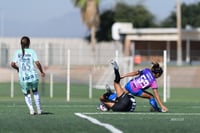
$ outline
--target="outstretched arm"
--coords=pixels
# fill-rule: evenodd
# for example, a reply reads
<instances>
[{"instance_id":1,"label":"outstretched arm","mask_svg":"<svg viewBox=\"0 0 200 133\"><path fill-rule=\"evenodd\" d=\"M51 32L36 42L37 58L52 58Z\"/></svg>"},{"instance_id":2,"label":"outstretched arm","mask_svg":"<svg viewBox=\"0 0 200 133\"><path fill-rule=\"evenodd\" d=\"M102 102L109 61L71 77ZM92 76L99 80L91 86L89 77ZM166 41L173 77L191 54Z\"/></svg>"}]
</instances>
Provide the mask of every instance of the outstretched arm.
<instances>
[{"instance_id":1,"label":"outstretched arm","mask_svg":"<svg viewBox=\"0 0 200 133\"><path fill-rule=\"evenodd\" d=\"M168 111L167 107L163 104L158 93L158 90L157 89L153 89L154 96L156 99L158 103L162 109L163 112L167 112Z\"/></svg>"},{"instance_id":2,"label":"outstretched arm","mask_svg":"<svg viewBox=\"0 0 200 133\"><path fill-rule=\"evenodd\" d=\"M19 72L19 68L16 64L15 62L11 62L11 67L17 70L17 72Z\"/></svg>"},{"instance_id":3,"label":"outstretched arm","mask_svg":"<svg viewBox=\"0 0 200 133\"><path fill-rule=\"evenodd\" d=\"M133 71L135 72L132 72L122 75L121 78L122 79L126 77L132 77L138 75L140 73L137 71Z\"/></svg>"},{"instance_id":4,"label":"outstretched arm","mask_svg":"<svg viewBox=\"0 0 200 133\"><path fill-rule=\"evenodd\" d=\"M36 61L35 63L40 72L42 77L46 76L45 75L45 73L44 73L41 65L39 61Z\"/></svg>"}]
</instances>

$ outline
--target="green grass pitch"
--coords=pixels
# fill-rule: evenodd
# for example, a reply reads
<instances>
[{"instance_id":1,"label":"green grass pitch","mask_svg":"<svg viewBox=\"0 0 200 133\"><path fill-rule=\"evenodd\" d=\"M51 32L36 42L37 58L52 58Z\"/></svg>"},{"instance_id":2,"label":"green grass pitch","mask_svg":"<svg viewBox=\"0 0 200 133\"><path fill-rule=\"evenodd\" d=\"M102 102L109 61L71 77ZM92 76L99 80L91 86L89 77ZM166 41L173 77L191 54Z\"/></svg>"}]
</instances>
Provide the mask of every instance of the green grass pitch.
<instances>
[{"instance_id":1,"label":"green grass pitch","mask_svg":"<svg viewBox=\"0 0 200 133\"><path fill-rule=\"evenodd\" d=\"M137 106L135 112L127 113L119 113L110 111L108 112L101 112L96 109L99 102L98 101L99 96L105 91L93 89L93 96L90 100L88 97L88 85L71 85L71 93L69 102L66 101L66 84L62 84L60 83L54 84L54 97L50 99L49 92L49 86L47 83L43 85L40 84L40 91L42 108L45 113L46 114L30 116L24 101L24 98L17 83L15 85L15 92L14 98L10 98L10 84L6 83L0 83L0 133L47 133L108 133L113 131L101 126L93 123L87 119L75 115L75 113L79 113L90 118L97 120L102 124L108 124L125 133L198 133L200 130L200 97L199 99L200 89L196 88L187 88L189 89L175 88L171 88L171 98L165 104L169 109L169 113L153 113L149 112L150 107L146 99L136 98L137 102ZM162 98L162 88L160 88L160 94Z\"/></svg>"}]
</instances>

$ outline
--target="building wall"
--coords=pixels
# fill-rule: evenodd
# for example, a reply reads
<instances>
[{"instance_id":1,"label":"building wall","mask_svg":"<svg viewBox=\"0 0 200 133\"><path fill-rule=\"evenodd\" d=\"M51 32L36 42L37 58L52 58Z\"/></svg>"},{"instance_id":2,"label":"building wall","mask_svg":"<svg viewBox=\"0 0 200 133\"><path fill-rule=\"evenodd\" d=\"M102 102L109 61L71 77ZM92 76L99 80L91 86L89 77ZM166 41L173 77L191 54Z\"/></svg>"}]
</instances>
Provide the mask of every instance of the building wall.
<instances>
[{"instance_id":1,"label":"building wall","mask_svg":"<svg viewBox=\"0 0 200 133\"><path fill-rule=\"evenodd\" d=\"M88 83L88 75L92 73L94 85L101 77L102 79L103 74L108 74L108 72L113 76L113 72L112 68L108 69L110 59L116 58L116 56L123 57L122 50L122 44L117 42L103 43L98 43L96 46L96 50L97 51L93 52L89 43L81 39L63 39L59 38L55 39L41 38L31 38L31 47L36 51L41 62L43 66L48 67L47 72L47 79L49 79L50 73L53 73L56 81L66 82L66 68L67 64L68 50L70 50L71 73L72 82L81 82ZM15 79L17 82L17 73L12 69L10 69L10 62L15 50L20 49L20 42L19 38L5 38L0 40L0 69L1 71L0 82L6 82L10 81L11 74L14 73L15 75ZM172 87L195 87L199 86L199 80L200 78L198 73L199 67L189 66L181 69L178 67L168 67L168 73L171 78L170 83ZM139 41L135 43L136 54L140 54L142 57L142 61L155 61L162 62L163 56L163 52L166 48L166 42L150 41ZM199 60L199 53L200 47L198 42L191 42L191 57ZM170 42L170 54L171 60L176 60L176 42ZM127 69L119 72L123 73L128 72L131 70L126 66L130 65L130 62L120 64L120 68L121 66ZM146 65L139 65L134 67L134 70L138 70L137 66L142 68L151 66L151 63L147 63ZM163 85L162 78L159 81L159 85L162 86ZM183 50L185 50L185 42L183 42ZM113 83L113 79L111 76L111 80Z\"/></svg>"},{"instance_id":2,"label":"building wall","mask_svg":"<svg viewBox=\"0 0 200 133\"><path fill-rule=\"evenodd\" d=\"M121 45L113 42L109 42L109 43L105 42L96 44L96 49L97 50L93 51L90 44L86 41L82 39L74 39L52 38L31 38L31 43L30 48L31 48L35 50L41 62L46 66L66 66L67 64L68 51L70 51L70 63L76 65L82 65L103 64L107 64L107 61L112 58L115 57L115 52L117 49L121 55ZM20 40L20 38L1 38L0 41L0 67L4 67L9 66L10 62L11 61L15 51L18 49L21 49Z\"/></svg>"},{"instance_id":3,"label":"building wall","mask_svg":"<svg viewBox=\"0 0 200 133\"><path fill-rule=\"evenodd\" d=\"M151 60L149 59L155 58L159 58L159 60L162 60L163 52L163 50L167 50L167 51L169 55L170 61L176 61L177 57L177 47L176 42L172 41L173 42L157 41L135 41L135 53L141 55L143 60L144 61ZM200 42L198 41L191 41L190 44L190 57L191 61L200 61ZM186 41L183 41L182 44L182 49L183 61L187 60L186 59ZM167 42L170 46L170 49L168 50L167 46Z\"/></svg>"}]
</instances>

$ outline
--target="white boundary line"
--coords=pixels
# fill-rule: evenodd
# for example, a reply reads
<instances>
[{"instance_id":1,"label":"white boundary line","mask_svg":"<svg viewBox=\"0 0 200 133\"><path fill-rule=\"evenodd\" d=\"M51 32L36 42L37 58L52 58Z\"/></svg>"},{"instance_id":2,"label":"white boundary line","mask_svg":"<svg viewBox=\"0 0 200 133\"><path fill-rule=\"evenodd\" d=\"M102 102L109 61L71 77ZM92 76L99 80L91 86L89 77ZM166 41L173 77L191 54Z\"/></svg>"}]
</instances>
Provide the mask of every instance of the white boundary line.
<instances>
[{"instance_id":1,"label":"white boundary line","mask_svg":"<svg viewBox=\"0 0 200 133\"><path fill-rule=\"evenodd\" d=\"M84 118L93 123L97 125L102 126L109 130L110 132L115 133L124 133L122 131L109 124L100 122L100 121L92 117L85 115L82 113L75 113L75 115L80 117L83 118Z\"/></svg>"},{"instance_id":2,"label":"white boundary line","mask_svg":"<svg viewBox=\"0 0 200 133\"><path fill-rule=\"evenodd\" d=\"M139 115L168 115L168 116L172 115L172 116L176 115L183 116L187 115L187 116L191 115L195 115L193 116L198 115L199 117L200 113L161 113L157 112L153 113L145 112L147 113L141 113L137 112L139 113L135 112L96 112L92 113L88 112L89 113L86 112L81 114L85 114L88 115L86 114L91 115L99 115L97 114L103 115L103 114L107 115L111 114L115 115L119 115L120 113L120 115L124 114Z\"/></svg>"}]
</instances>

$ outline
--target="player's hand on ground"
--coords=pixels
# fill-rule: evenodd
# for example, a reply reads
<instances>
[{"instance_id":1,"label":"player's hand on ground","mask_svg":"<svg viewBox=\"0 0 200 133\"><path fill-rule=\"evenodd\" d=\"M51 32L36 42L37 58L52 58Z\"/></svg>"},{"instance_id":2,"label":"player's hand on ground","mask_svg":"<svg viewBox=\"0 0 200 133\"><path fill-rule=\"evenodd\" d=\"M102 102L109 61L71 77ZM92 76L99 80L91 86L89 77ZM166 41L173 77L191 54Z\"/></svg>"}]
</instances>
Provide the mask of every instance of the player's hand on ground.
<instances>
[{"instance_id":1,"label":"player's hand on ground","mask_svg":"<svg viewBox=\"0 0 200 133\"><path fill-rule=\"evenodd\" d=\"M160 107L162 108L162 112L168 112L168 108L164 106Z\"/></svg>"}]
</instances>

